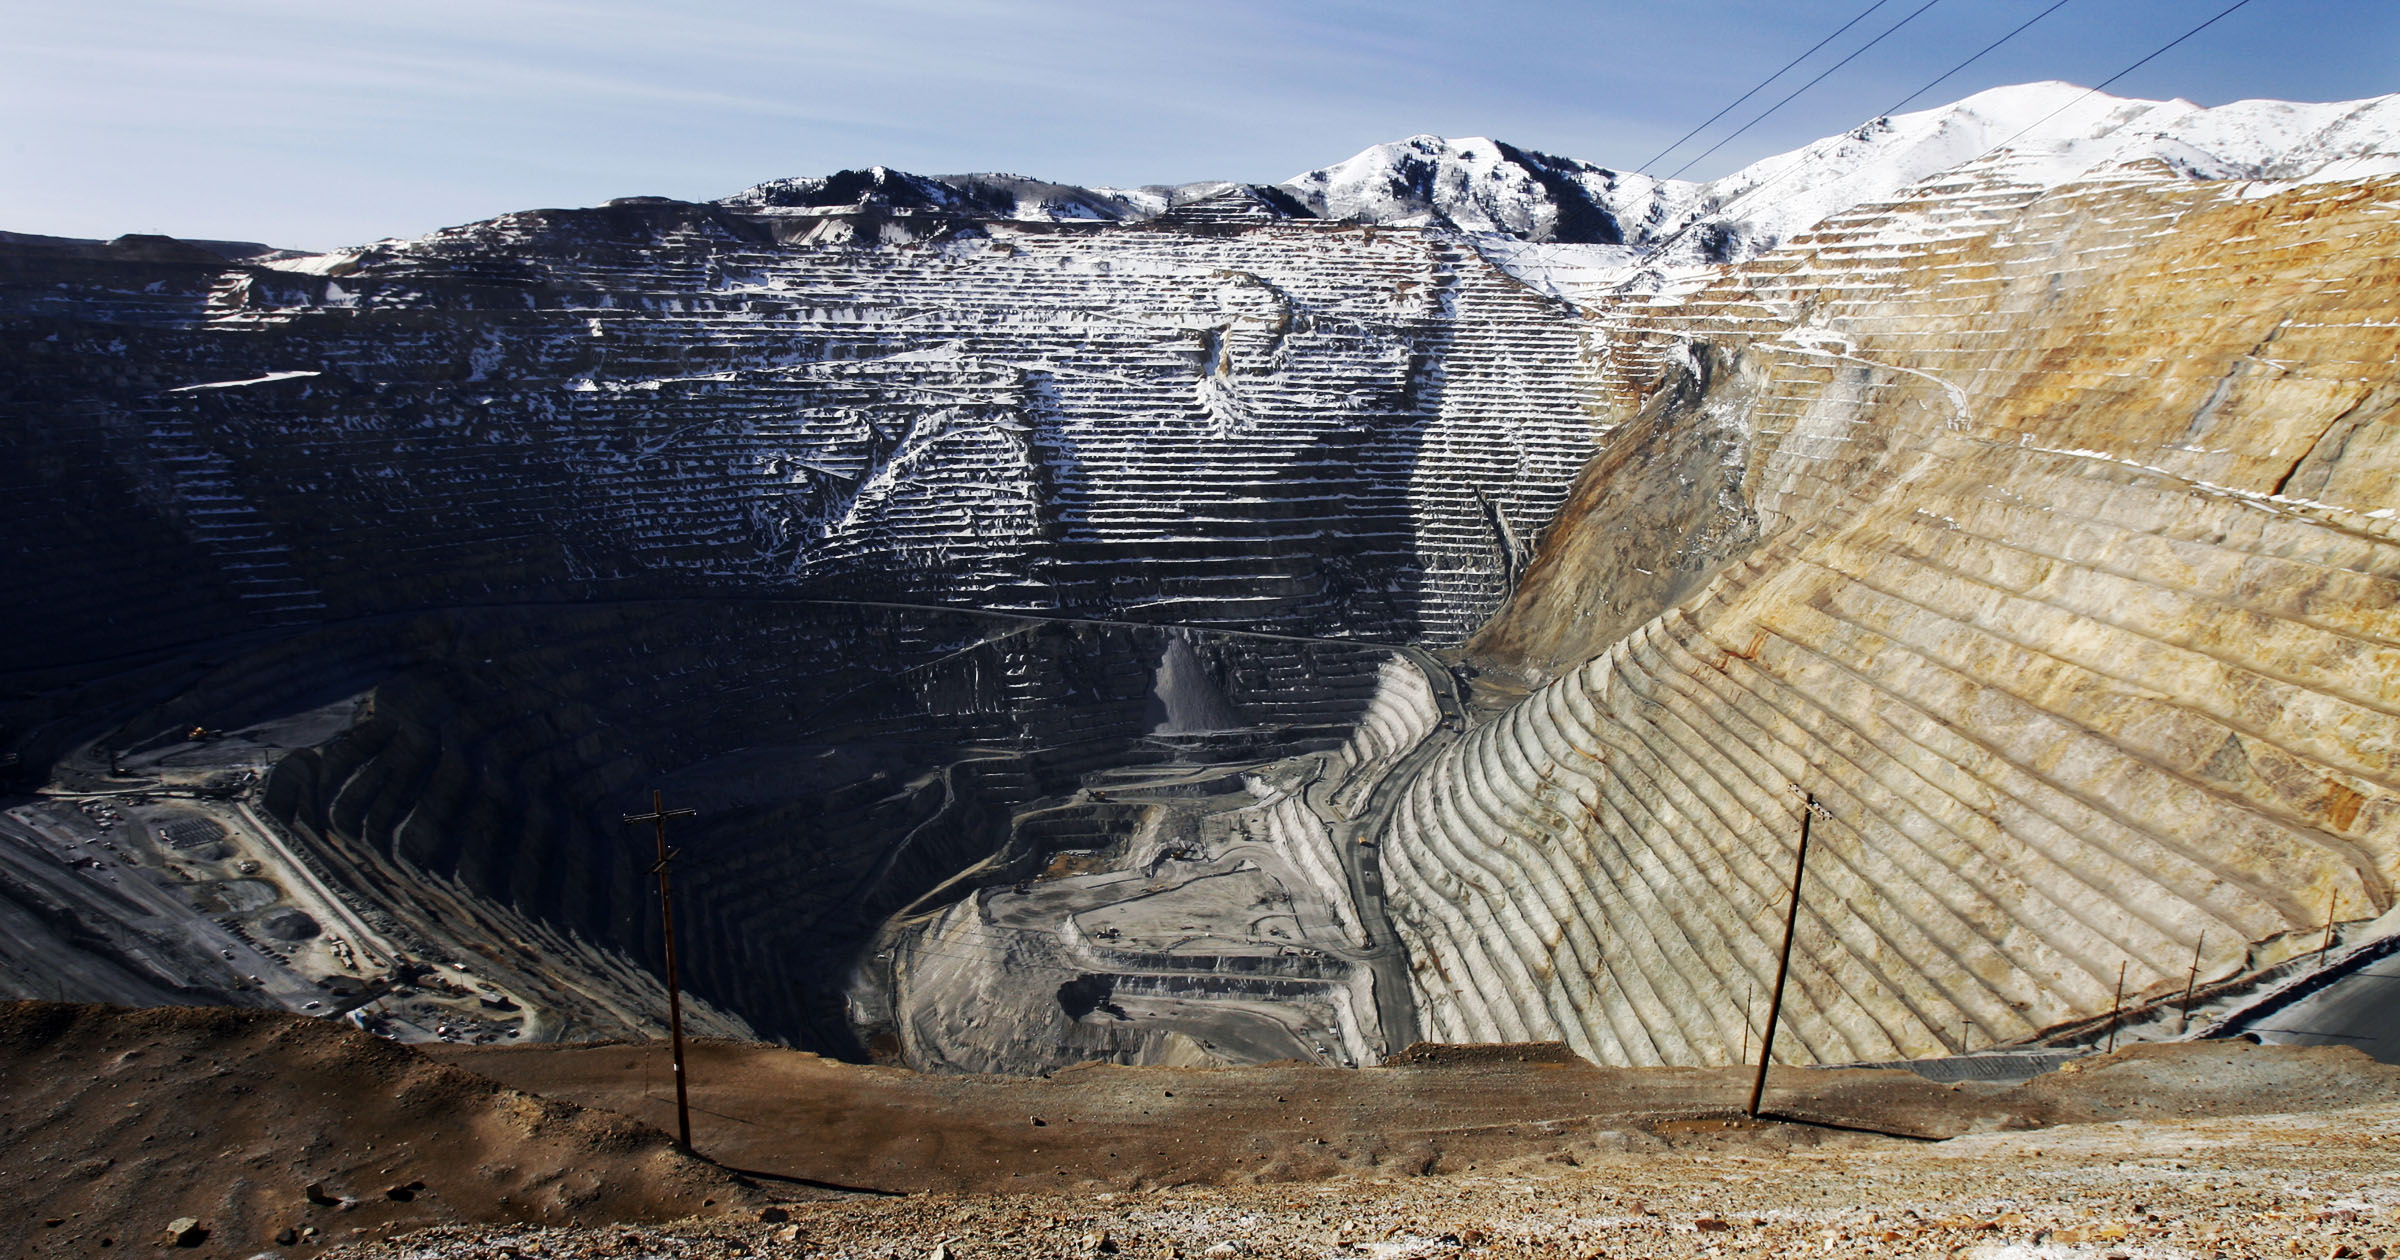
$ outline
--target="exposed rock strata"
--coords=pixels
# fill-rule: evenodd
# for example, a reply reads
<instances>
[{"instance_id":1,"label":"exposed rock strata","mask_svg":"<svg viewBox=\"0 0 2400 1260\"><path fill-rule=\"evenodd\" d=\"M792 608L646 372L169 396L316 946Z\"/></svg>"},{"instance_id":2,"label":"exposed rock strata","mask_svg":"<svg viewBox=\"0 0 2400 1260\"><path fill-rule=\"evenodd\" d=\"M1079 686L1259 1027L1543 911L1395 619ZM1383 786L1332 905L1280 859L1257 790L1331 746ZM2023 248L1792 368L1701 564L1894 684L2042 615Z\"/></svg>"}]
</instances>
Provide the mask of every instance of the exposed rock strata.
<instances>
[{"instance_id":1,"label":"exposed rock strata","mask_svg":"<svg viewBox=\"0 0 2400 1260\"><path fill-rule=\"evenodd\" d=\"M424 927L480 922L472 898L498 902L488 935L531 940L530 924L654 960L655 916L619 815L658 782L710 815L685 875L688 979L764 1032L845 1051L844 968L775 961L848 957L880 920L1006 845L1012 812L1074 789L1085 772L1172 756L1144 742L1160 642L1141 622L1269 629L1296 639L1207 640L1202 649L1262 754L1332 748L1365 707L1382 654L1346 641L1460 640L1504 595L1504 538L1538 529L1595 443L1573 311L1519 286L1454 237L1249 216L1236 189L1133 228L642 202L511 217L349 255L230 264L208 251L94 247L98 260L29 252L0 288L6 353L33 370L8 406L10 511L26 544L20 595L51 613L0 630L26 692L5 714L11 748L39 767L95 738L115 745L300 700L374 692L370 718L320 752L286 760L268 782L269 806L359 886ZM949 614L925 604L1040 612L1053 622Z\"/></svg>"},{"instance_id":2,"label":"exposed rock strata","mask_svg":"<svg viewBox=\"0 0 2400 1260\"><path fill-rule=\"evenodd\" d=\"M706 590L828 595L1456 642L1503 594L1489 502L1522 535L1544 522L1594 443L1571 311L1516 284L1452 235L1282 221L1071 226L910 218L889 244L786 244L814 229L763 209L649 203L518 215L327 259L85 275L71 302L30 273L5 293L7 353L39 369L13 407L21 457L10 472L22 512L91 528L97 573L42 561L25 575L82 635L53 641L38 624L10 628L12 647L28 664L139 650L208 633L453 604Z\"/></svg>"},{"instance_id":3,"label":"exposed rock strata","mask_svg":"<svg viewBox=\"0 0 2400 1260\"><path fill-rule=\"evenodd\" d=\"M1918 1056L2020 1038L2107 1012L2120 963L2133 1002L2180 993L2197 950L2201 980L2237 975L2317 946L2322 926L2381 915L2400 872L2400 545L2393 517L2400 340L2400 180L2290 185L2191 182L2144 170L2041 195L1987 162L1893 204L1859 208L1685 299L1604 310L1601 362L1625 436L1588 471L1508 609L1471 644L1479 662L1543 686L1439 756L1388 828L1386 854L1430 1033L1457 1040L1561 1038L1607 1063L1723 1063L1757 1042L1804 789L1821 806L1781 1055L1801 1063Z\"/></svg>"},{"instance_id":4,"label":"exposed rock strata","mask_svg":"<svg viewBox=\"0 0 2400 1260\"><path fill-rule=\"evenodd\" d=\"M1019 1027L960 1050L955 1066L1004 1066L1034 1023L1080 1021L1114 997L1208 970L1258 943L1241 900L1306 886L1324 957L1261 979L1353 1059L1412 1020L1366 927L1389 877L1433 1036L1564 1037L1604 1061L1720 1062L1751 1039L1740 1004L1763 984L1799 786L1826 805L1803 942L1795 1056L1880 1059L2073 1027L2105 1006L2119 964L2142 999L2186 977L2234 981L2390 907L2395 845L2393 223L2390 170L2392 101L2196 112L2037 84L1812 145L1787 165L1816 200L1706 199L1667 213L1665 186L1496 148L1394 150L1317 189L1372 188L1382 160L1423 166L1389 201L1318 208L1429 228L1306 220L1286 192L1242 186L1092 193L997 176L934 182L890 172L777 184L706 206L651 199L521 215L320 258L134 238L105 245L0 239L0 354L25 371L0 408L17 595L45 612L5 628L7 751L98 780L106 750L372 696L360 722L271 771L261 802L343 879L425 933L517 942L515 986L538 990L541 957L575 960L544 998L585 1028L640 1027L632 968L656 958L643 860L617 818L659 784L709 817L683 867L693 986L766 1033L834 1049L970 995L990 969L859 978L848 967L893 914L930 939L977 938L1109 860L1149 864L1168 815L1211 867L1148 896L1228 889L1193 950L1090 946L1123 906L1076 905L1027 956L1046 978ZM1742 258L1864 187L1888 192L2066 95L2087 114L2039 154L1974 161L1676 297L1632 253ZM1472 638L1481 729L1421 650ZM1192 1056L1166 1024L1041 1049ZM1608 228L1572 229L1535 167L1575 181ZM1588 318L1553 295L1623 285ZM1182 774L1158 801L1094 798ZM2301 186L2194 181L2227 174L2321 179Z\"/></svg>"}]
</instances>

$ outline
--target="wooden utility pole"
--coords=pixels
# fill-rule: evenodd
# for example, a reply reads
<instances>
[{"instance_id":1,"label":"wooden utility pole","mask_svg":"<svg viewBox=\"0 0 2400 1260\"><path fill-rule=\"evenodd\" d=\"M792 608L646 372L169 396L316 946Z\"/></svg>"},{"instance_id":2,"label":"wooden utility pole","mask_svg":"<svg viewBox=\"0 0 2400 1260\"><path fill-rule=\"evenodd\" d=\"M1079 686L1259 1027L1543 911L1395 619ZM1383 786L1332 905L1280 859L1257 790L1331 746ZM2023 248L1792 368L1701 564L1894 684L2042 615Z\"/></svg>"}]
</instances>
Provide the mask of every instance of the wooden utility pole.
<instances>
[{"instance_id":1,"label":"wooden utility pole","mask_svg":"<svg viewBox=\"0 0 2400 1260\"><path fill-rule=\"evenodd\" d=\"M1813 793L1806 795L1787 908L1787 918L1778 966L1771 992L1762 1039L1761 1055L1755 1079L1745 1110L1748 1117L1757 1118L1767 1078L1796 930L1811 822L1817 808Z\"/></svg>"},{"instance_id":2,"label":"wooden utility pole","mask_svg":"<svg viewBox=\"0 0 2400 1260\"><path fill-rule=\"evenodd\" d=\"M1755 980L1746 982L1745 991L1743 1041L1740 1061L1747 1061L1750 1035L1752 1028L1751 1022L1754 1000Z\"/></svg>"},{"instance_id":3,"label":"wooden utility pole","mask_svg":"<svg viewBox=\"0 0 2400 1260\"><path fill-rule=\"evenodd\" d=\"M2181 1030L2188 1031L2189 1016L2206 934L2203 930L2196 940L2193 959L2187 978L2187 986L2182 998L2179 1025Z\"/></svg>"},{"instance_id":4,"label":"wooden utility pole","mask_svg":"<svg viewBox=\"0 0 2400 1260\"><path fill-rule=\"evenodd\" d=\"M656 875L664 938L666 982L668 989L673 1072L676 1097L679 1150L687 1154L692 1150L676 950L676 940L670 888L669 864L679 851L669 850L666 839L666 821L671 818L687 818L697 816L692 808L664 809L662 792L653 789L653 810L646 814L625 814L625 824L653 823L655 829L657 861L651 871Z\"/></svg>"},{"instance_id":5,"label":"wooden utility pole","mask_svg":"<svg viewBox=\"0 0 2400 1260\"><path fill-rule=\"evenodd\" d=\"M2115 996L2112 1002L2112 1009L2105 1053L2113 1053L2114 1047L2121 1022L2122 999L2127 963L2121 960L2116 986Z\"/></svg>"}]
</instances>

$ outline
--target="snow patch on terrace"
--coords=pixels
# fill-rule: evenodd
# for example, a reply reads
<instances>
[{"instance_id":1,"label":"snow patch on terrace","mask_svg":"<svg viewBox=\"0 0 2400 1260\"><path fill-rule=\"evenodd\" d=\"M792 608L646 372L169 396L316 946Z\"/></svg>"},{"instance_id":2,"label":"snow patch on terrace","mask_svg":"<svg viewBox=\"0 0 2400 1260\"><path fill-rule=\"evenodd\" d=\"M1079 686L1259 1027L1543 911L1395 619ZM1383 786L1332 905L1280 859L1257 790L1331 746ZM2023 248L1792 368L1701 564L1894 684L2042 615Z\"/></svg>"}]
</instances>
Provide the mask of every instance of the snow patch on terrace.
<instances>
[{"instance_id":1,"label":"snow patch on terrace","mask_svg":"<svg viewBox=\"0 0 2400 1260\"><path fill-rule=\"evenodd\" d=\"M266 269L291 273L326 276L336 274L338 269L346 271L371 249L402 247L407 243L396 239L389 239L372 246L352 247L319 254L308 254L283 257L269 257L253 260L251 264Z\"/></svg>"},{"instance_id":2,"label":"snow patch on terrace","mask_svg":"<svg viewBox=\"0 0 2400 1260\"><path fill-rule=\"evenodd\" d=\"M198 383L172 388L167 392L176 393L235 388L292 379L317 377L323 375L322 371L310 370L288 370L268 373L260 376L235 380Z\"/></svg>"}]
</instances>

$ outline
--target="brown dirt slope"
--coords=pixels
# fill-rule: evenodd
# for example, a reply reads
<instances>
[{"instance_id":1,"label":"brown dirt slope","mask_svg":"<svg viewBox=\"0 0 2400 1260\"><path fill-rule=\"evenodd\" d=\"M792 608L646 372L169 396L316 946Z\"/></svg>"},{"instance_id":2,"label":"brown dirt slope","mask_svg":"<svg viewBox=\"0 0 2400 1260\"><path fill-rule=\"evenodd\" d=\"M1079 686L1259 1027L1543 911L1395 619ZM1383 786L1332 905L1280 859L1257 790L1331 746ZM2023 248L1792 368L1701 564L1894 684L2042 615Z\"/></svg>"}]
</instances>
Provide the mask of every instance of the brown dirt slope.
<instances>
[{"instance_id":1,"label":"brown dirt slope","mask_svg":"<svg viewBox=\"0 0 2400 1260\"><path fill-rule=\"evenodd\" d=\"M1719 1144L1597 1155L1576 1164L1522 1164L1445 1177L1346 1180L1312 1185L1190 1186L1131 1192L857 1198L792 1205L786 1221L718 1219L652 1228L596 1230L449 1228L344 1253L362 1260L543 1256L551 1260L882 1260L947 1255L955 1260L1539 1260L2109 1260L2195 1260L2259 1256L2386 1260L2400 1251L2400 1108L2384 1105L2308 1115L2072 1126L2032 1133L1982 1135L1936 1144L1867 1141L1779 1153Z\"/></svg>"},{"instance_id":2,"label":"brown dirt slope","mask_svg":"<svg viewBox=\"0 0 2400 1260\"><path fill-rule=\"evenodd\" d=\"M1939 1084L1902 1070L1777 1070L1765 1099L1768 1111L1801 1123L1748 1124L1738 1117L1751 1080L1748 1068L1636 1069L1598 1067L1554 1045L1416 1046L1388 1066L1354 1071L1300 1066L1204 1069L1086 1065L1043 1078L936 1076L828 1061L811 1054L750 1043L696 1042L690 1061L695 1148L726 1165L784 1178L910 1192L1118 1191L1189 1184L1216 1185L1453 1173L1524 1159L1543 1161L1702 1144L1781 1150L1867 1140L1878 1132L1929 1140L2085 1121L2268 1113L2352 1106L2400 1094L2400 1070L2346 1048L2263 1047L2236 1042L2134 1046L2022 1087ZM523 1089L672 1126L672 1088L665 1047L654 1044L437 1048L435 1055Z\"/></svg>"},{"instance_id":3,"label":"brown dirt slope","mask_svg":"<svg viewBox=\"0 0 2400 1260\"><path fill-rule=\"evenodd\" d=\"M288 1250L447 1222L663 1221L752 1196L723 1171L675 1152L665 1133L621 1116L531 1096L352 1029L285 1013L223 1008L120 1008L18 1001L0 1006L0 1144L11 1156L0 1185L0 1255L100 1254L102 1249L152 1251L175 1218L195 1217L206 1232L186 1254L249 1256L276 1244L278 1232L316 1230Z\"/></svg>"},{"instance_id":4,"label":"brown dirt slope","mask_svg":"<svg viewBox=\"0 0 2400 1260\"><path fill-rule=\"evenodd\" d=\"M549 1226L604 1227L595 1255L669 1220L657 1255L715 1255L714 1243L787 1250L800 1236L938 1239L958 1212L1014 1220L1060 1193L1100 1202L1128 1195L1281 1194L1295 1203L1328 1194L1414 1201L1393 1187L1495 1177L1618 1179L1682 1162L1721 1160L1783 1178L1857 1157L1946 1166L2008 1132L2058 1125L2040 1144L2073 1144L2076 1131L2137 1133L2239 1114L2292 1113L2314 1134L2285 1144L2331 1141L2356 1127L2339 1109L2400 1096L2400 1070L2350 1050L2217 1043L2136 1046L2022 1086L1938 1085L1901 1070L1778 1070L1767 1096L1771 1123L1738 1118L1749 1077L1740 1069L1603 1069L1550 1046L1417 1046L1390 1066L1354 1071L1295 1066L1209 1070L1085 1065L1044 1079L927 1076L748 1043L698 1042L692 1056L695 1141L721 1167L675 1154L661 1129L674 1115L664 1046L649 1044L413 1049L291 1014L216 1008L127 1009L20 1002L0 1006L0 1140L13 1157L0 1180L0 1255L158 1252L169 1221L197 1218L193 1255L308 1254L324 1243L369 1245L426 1227L464 1226L459 1238L535 1239ZM852 1195L831 1206L811 1182L925 1193L904 1201ZM1414 1211L1404 1212L1375 1226L1407 1234ZM2390 1116L2360 1140L2390 1145Z\"/></svg>"}]
</instances>

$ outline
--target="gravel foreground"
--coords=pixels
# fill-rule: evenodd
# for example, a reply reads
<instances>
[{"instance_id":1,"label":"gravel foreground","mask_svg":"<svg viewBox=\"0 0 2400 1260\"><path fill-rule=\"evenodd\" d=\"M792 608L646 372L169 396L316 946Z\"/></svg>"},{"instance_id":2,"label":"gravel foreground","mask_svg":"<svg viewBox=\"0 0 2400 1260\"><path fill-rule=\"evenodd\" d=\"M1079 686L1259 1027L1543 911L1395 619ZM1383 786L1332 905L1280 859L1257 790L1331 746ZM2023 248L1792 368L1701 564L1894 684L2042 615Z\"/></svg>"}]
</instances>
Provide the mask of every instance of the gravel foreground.
<instances>
[{"instance_id":1,"label":"gravel foreground","mask_svg":"<svg viewBox=\"0 0 2400 1260\"><path fill-rule=\"evenodd\" d=\"M1120 1193L823 1198L656 1226L537 1228L449 1226L339 1246L324 1254L366 1260L685 1257L973 1260L982 1257L1305 1257L1311 1260L1397 1260L1457 1256L1593 1257L1918 1256L2003 1260L2282 1257L2383 1260L2400 1252L2400 1103L2331 1111L2217 1120L2091 1124L1927 1143L1848 1135L1815 1144L1768 1142L1773 1130L1728 1135L1722 1144L1645 1149L1641 1134L1600 1134L1573 1149L1455 1175L1252 1186L1186 1186Z\"/></svg>"},{"instance_id":2,"label":"gravel foreground","mask_svg":"<svg viewBox=\"0 0 2400 1260\"><path fill-rule=\"evenodd\" d=\"M0 1143L14 1158L0 1177L0 1256L190 1256L197 1260L731 1257L789 1260L981 1260L985 1257L1392 1260L1461 1256L1941 1256L2003 1260L2294 1257L2400 1259L2400 1070L2352 1049L2162 1042L2077 1060L2025 1084L1934 1083L1907 1071L1785 1070L1769 1084L1768 1107L1791 1120L1740 1120L1737 1069L1604 1069L1545 1046L1417 1047L1391 1066L1353 1071L1292 1066L1212 1071L1091 1065L1043 1079L925 1077L763 1046L702 1044L692 1112L703 1158L678 1153L654 1121L673 1117L661 1046L575 1046L439 1058L336 1025L273 1011L0 1004Z\"/></svg>"}]
</instances>

